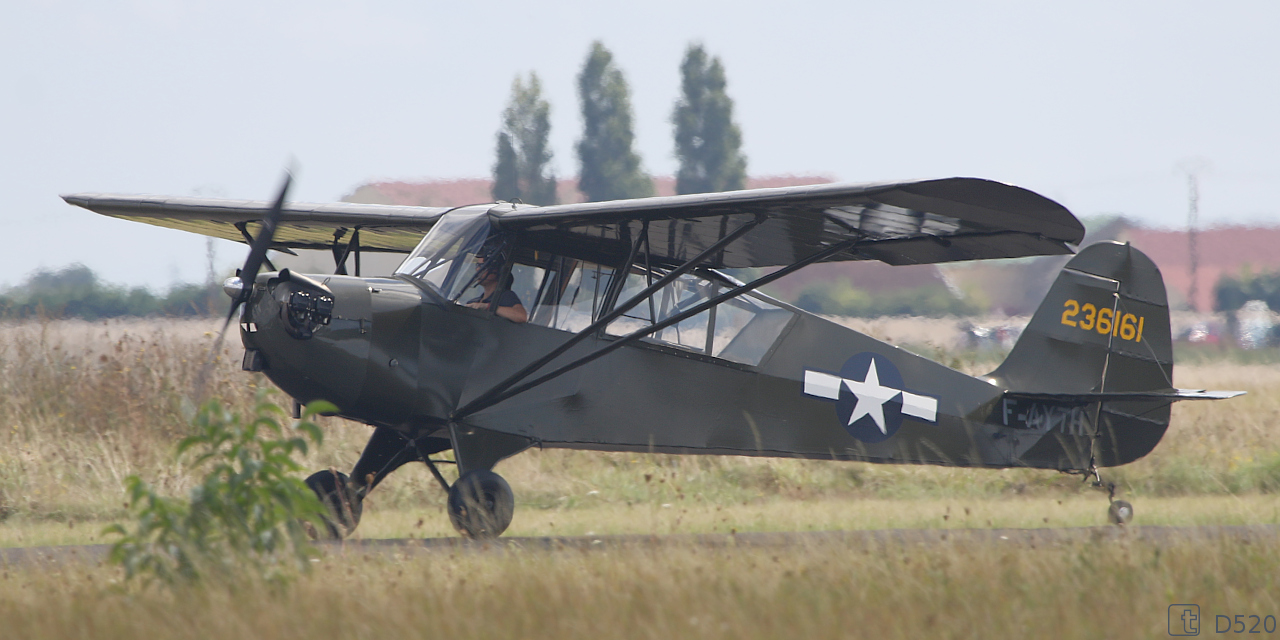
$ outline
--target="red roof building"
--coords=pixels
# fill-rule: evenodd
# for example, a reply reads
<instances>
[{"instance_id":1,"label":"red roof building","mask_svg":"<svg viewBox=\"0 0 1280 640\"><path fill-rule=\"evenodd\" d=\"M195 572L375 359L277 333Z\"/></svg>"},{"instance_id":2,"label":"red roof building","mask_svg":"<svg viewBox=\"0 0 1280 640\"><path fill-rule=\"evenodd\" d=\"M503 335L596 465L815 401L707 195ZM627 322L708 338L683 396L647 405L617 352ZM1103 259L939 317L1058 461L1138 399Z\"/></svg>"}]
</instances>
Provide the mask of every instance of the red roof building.
<instances>
[{"instance_id":1,"label":"red roof building","mask_svg":"<svg viewBox=\"0 0 1280 640\"><path fill-rule=\"evenodd\" d=\"M1222 276L1240 274L1246 267L1256 273L1262 271L1280 271L1280 227L1225 226L1197 231L1197 266L1194 309L1201 312L1214 311L1214 286ZM1129 241L1153 259L1162 272L1172 305L1176 307L1188 303L1192 284L1188 233L1184 230L1162 230L1134 227L1120 233L1120 239Z\"/></svg>"}]
</instances>

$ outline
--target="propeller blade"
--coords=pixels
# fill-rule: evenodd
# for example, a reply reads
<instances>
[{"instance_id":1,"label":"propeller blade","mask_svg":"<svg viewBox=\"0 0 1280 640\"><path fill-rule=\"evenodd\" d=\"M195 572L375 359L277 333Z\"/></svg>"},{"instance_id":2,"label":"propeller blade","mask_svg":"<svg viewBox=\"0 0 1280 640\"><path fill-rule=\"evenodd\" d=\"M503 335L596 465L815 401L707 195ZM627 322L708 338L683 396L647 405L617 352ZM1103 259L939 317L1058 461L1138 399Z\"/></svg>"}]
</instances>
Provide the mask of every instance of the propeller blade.
<instances>
[{"instance_id":1,"label":"propeller blade","mask_svg":"<svg viewBox=\"0 0 1280 640\"><path fill-rule=\"evenodd\" d=\"M211 350L208 359L197 377L194 393L197 402L202 401L208 377L219 354L227 331L242 304L246 303L251 296L258 272L266 261L266 253L270 249L277 226L282 216L283 209L293 178L292 171L286 170L285 177L273 206L268 211L262 222L262 227L250 245L250 251L239 274L241 289L238 297L233 300L227 316Z\"/></svg>"},{"instance_id":2,"label":"propeller blade","mask_svg":"<svg viewBox=\"0 0 1280 640\"><path fill-rule=\"evenodd\" d=\"M232 304L232 316L238 305L246 301L251 293L257 275L265 259L272 242L277 226L281 217L287 194L292 182L293 176L291 171L286 171L285 178L275 202L263 220L262 227L258 235L250 246L250 251L241 270L240 278L244 285L239 299Z\"/></svg>"},{"instance_id":3,"label":"propeller blade","mask_svg":"<svg viewBox=\"0 0 1280 640\"><path fill-rule=\"evenodd\" d=\"M237 308L241 304L237 302L232 304L232 311L225 320L209 353L209 357L200 371L195 383L194 396L197 403L202 402L204 398L204 391L209 376L219 354L227 331L231 323Z\"/></svg>"}]
</instances>

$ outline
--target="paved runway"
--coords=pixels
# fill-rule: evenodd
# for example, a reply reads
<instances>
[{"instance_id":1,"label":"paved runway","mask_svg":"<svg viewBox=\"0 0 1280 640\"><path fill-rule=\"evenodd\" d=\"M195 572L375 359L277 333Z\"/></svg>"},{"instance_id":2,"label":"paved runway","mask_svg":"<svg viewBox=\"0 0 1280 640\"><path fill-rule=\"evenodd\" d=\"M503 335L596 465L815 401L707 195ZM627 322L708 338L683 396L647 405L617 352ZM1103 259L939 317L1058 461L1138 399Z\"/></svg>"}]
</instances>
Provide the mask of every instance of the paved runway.
<instances>
[{"instance_id":1,"label":"paved runway","mask_svg":"<svg viewBox=\"0 0 1280 640\"><path fill-rule=\"evenodd\" d=\"M1027 547L1088 542L1101 543L1130 540L1158 543L1223 540L1239 543L1280 541L1280 525L1235 525L1231 526L1153 526L1010 529L906 529L850 531L705 534L580 536L570 537L504 537L493 540L475 541L457 537L426 539L358 539L318 544L325 554L340 555L373 553L390 557L439 552L492 552L506 550L573 550L676 547L692 545L713 548L740 547L788 547L808 545L842 545L852 547L897 545L994 544ZM79 562L98 563L105 559L110 545L81 545L14 548L0 548L0 566L18 566L49 562Z\"/></svg>"}]
</instances>

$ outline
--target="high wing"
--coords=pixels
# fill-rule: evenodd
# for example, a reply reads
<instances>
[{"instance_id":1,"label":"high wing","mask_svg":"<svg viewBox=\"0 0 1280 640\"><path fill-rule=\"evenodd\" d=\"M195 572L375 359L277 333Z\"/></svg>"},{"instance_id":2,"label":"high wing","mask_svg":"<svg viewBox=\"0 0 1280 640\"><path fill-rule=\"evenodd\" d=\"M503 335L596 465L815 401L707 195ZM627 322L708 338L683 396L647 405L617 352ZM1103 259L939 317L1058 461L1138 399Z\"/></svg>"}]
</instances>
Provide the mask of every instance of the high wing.
<instances>
[{"instance_id":1,"label":"high wing","mask_svg":"<svg viewBox=\"0 0 1280 640\"><path fill-rule=\"evenodd\" d=\"M852 248L829 257L825 261L873 259L896 265L1071 253L1084 237L1084 226L1062 205L1025 189L983 179L953 178L936 180L865 184L832 184L536 207L519 207L494 216L500 227L529 233L535 246L614 243L618 253L647 225L648 253L655 260L679 264L760 215L768 219L713 257L706 266L731 268L780 266L793 263L816 250L854 237L863 239Z\"/></svg>"},{"instance_id":2,"label":"high wing","mask_svg":"<svg viewBox=\"0 0 1280 640\"><path fill-rule=\"evenodd\" d=\"M322 204L291 203L286 205L272 244L273 249L330 249L337 240L347 240L358 228L360 250L368 251L410 252L447 208L340 203ZM65 201L104 215L245 243L249 234L257 235L259 223L273 203L264 201L148 196L128 196L86 193L62 196Z\"/></svg>"},{"instance_id":3,"label":"high wing","mask_svg":"<svg viewBox=\"0 0 1280 640\"><path fill-rule=\"evenodd\" d=\"M712 256L703 266L730 268L790 265L824 247L857 238L857 243L823 261L874 259L897 265L1073 253L1071 247L1083 239L1084 227L1064 206L1030 191L998 182L972 178L945 179L889 183L818 185L548 206L502 205L491 207L490 216L500 228L524 233L533 247L577 247L595 253L626 254L642 235L646 240L645 253L656 263L681 264L747 223L757 227ZM437 208L339 203L318 205L293 203L286 207L272 248L329 249L346 234L360 230L360 250L409 252L448 208ZM78 194L63 196L67 202L109 216L244 242L271 204L261 201Z\"/></svg>"}]
</instances>

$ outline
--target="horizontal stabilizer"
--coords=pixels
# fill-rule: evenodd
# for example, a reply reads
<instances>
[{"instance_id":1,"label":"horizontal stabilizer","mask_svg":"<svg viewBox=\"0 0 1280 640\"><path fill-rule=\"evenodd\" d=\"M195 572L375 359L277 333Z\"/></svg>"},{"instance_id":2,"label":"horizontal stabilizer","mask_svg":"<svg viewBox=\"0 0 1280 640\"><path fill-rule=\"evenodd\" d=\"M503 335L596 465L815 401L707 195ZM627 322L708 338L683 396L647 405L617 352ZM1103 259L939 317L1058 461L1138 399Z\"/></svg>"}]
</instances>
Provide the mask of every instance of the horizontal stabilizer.
<instances>
[{"instance_id":1,"label":"horizontal stabilizer","mask_svg":"<svg viewBox=\"0 0 1280 640\"><path fill-rule=\"evenodd\" d=\"M1155 400L1163 399L1171 401L1190 400L1220 400L1244 395L1246 391L1234 391L1182 389L1168 389L1149 391L1066 393L1039 393L1005 392L1007 398L1046 401L1069 402L1128 401Z\"/></svg>"}]
</instances>

